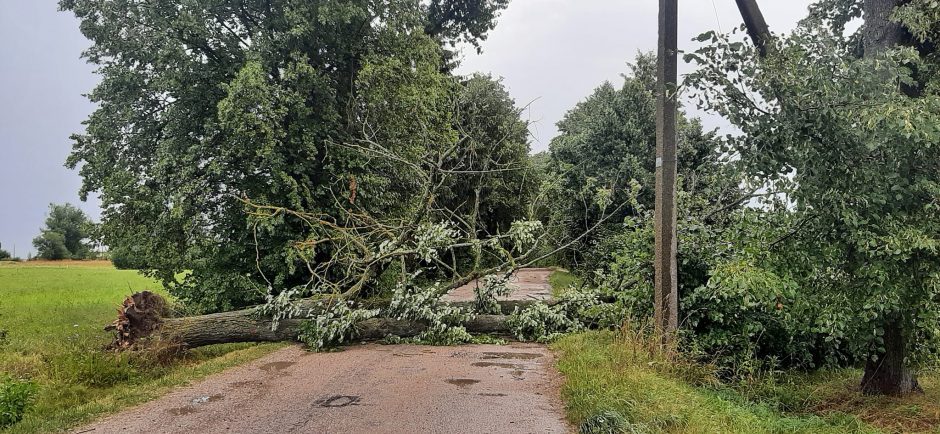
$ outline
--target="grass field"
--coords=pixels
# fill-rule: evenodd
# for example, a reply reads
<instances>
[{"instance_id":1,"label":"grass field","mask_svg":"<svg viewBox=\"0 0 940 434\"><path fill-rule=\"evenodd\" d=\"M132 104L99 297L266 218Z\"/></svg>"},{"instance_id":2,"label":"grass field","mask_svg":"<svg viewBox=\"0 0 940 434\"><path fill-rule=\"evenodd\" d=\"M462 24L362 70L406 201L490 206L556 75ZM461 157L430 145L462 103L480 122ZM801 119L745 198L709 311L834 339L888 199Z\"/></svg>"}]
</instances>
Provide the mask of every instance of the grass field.
<instances>
[{"instance_id":1,"label":"grass field","mask_svg":"<svg viewBox=\"0 0 940 434\"><path fill-rule=\"evenodd\" d=\"M856 390L861 372L851 370L785 375L733 386L724 385L716 381L708 368L688 361L667 360L648 351L649 346L631 333L611 332L590 332L566 337L555 343L554 348L562 354L558 366L566 378L563 394L569 418L576 427L586 422L601 432L654 433L875 433L940 433L940 377L930 373L920 376L926 393L902 399L863 396ZM604 431L602 427L619 426L621 431Z\"/></svg>"},{"instance_id":2,"label":"grass field","mask_svg":"<svg viewBox=\"0 0 940 434\"><path fill-rule=\"evenodd\" d=\"M32 406L23 420L3 431L12 433L57 431L88 421L103 414L159 396L170 388L261 356L280 346L243 344L206 347L189 352L182 358L166 363L144 354L115 354L102 350L111 337L101 329L115 317L116 309L125 296L144 289L163 292L159 284L132 271L114 269L108 262L36 262L22 263L0 262L0 333L5 330L7 335L0 343L0 376L33 381L38 387Z\"/></svg>"}]
</instances>

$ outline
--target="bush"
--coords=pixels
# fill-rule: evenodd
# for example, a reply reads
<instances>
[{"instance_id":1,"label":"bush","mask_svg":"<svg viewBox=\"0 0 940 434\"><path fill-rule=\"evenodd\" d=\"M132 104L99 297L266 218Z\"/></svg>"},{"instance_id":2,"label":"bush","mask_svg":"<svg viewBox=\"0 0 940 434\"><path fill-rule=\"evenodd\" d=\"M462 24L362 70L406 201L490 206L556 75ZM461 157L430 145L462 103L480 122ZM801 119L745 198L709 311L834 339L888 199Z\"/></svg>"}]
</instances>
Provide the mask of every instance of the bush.
<instances>
[{"instance_id":1,"label":"bush","mask_svg":"<svg viewBox=\"0 0 940 434\"><path fill-rule=\"evenodd\" d=\"M687 347L706 358L705 362L718 364L723 378L739 378L780 368L809 368L847 366L864 358L866 350L859 340L847 338L855 335L862 322L846 315L841 302L823 297L828 292L816 282L797 279L801 273L778 247L772 256L766 252L767 238L774 233L775 228L792 226L784 216L758 210L745 210L727 218L722 225L705 225L692 218L679 221L682 238L678 251L679 271L678 277L680 324ZM612 233L590 251L595 269L581 271L600 293L618 299L632 318L640 322L652 316L653 271L652 226L650 218L627 223L620 232Z\"/></svg>"},{"instance_id":2,"label":"bush","mask_svg":"<svg viewBox=\"0 0 940 434\"><path fill-rule=\"evenodd\" d=\"M133 248L115 248L110 251L110 258L114 266L119 269L141 270L150 268L146 262L142 255L136 253Z\"/></svg>"},{"instance_id":3,"label":"bush","mask_svg":"<svg viewBox=\"0 0 940 434\"><path fill-rule=\"evenodd\" d=\"M22 381L9 378L2 378L0 381L0 428L4 428L14 424L20 421L31 405L37 388L33 382L27 381Z\"/></svg>"},{"instance_id":4,"label":"bush","mask_svg":"<svg viewBox=\"0 0 940 434\"><path fill-rule=\"evenodd\" d=\"M2 249L0 249L0 261L6 260L10 260L12 259L12 255L7 251Z\"/></svg>"},{"instance_id":5,"label":"bush","mask_svg":"<svg viewBox=\"0 0 940 434\"><path fill-rule=\"evenodd\" d=\"M37 257L46 260L61 260L71 258L71 254L65 245L65 237L61 233L50 231L43 231L41 235L37 237L33 240L33 244L37 251Z\"/></svg>"}]
</instances>

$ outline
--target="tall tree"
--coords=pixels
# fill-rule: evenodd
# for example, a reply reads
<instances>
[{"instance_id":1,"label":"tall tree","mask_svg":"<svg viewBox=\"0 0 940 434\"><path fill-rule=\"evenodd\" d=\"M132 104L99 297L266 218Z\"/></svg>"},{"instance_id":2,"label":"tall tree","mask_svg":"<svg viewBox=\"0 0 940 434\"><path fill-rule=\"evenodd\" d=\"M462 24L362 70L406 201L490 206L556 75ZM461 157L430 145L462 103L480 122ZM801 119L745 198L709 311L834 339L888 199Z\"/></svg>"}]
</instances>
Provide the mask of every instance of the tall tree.
<instances>
[{"instance_id":1,"label":"tall tree","mask_svg":"<svg viewBox=\"0 0 940 434\"><path fill-rule=\"evenodd\" d=\"M91 246L88 240L93 224L83 211L70 204L50 204L49 212L45 221L45 226L41 231L40 235L33 240L33 244L37 251L37 256L43 259L53 260L66 259L86 259L91 252Z\"/></svg>"},{"instance_id":2,"label":"tall tree","mask_svg":"<svg viewBox=\"0 0 940 434\"><path fill-rule=\"evenodd\" d=\"M555 223L561 227L562 239L570 239L578 236L601 220L607 212L633 197L631 181L636 181L639 187L638 204L645 209L653 209L656 132L656 56L650 53L640 53L635 60L619 89L610 83L604 83L591 95L571 109L558 124L560 133L550 144L551 157L550 172L558 190L549 210ZM718 168L718 142L713 133L704 131L700 121L679 115L679 159L680 189L704 191L706 183L712 180L705 174ZM573 249L571 259L576 262L583 261L579 251L583 253L599 239L604 237L603 230L582 239L577 248ZM625 216L637 213L636 207L624 206L605 224L606 230L615 230L620 227ZM735 192L729 190L726 198L715 197L716 201L729 201Z\"/></svg>"},{"instance_id":3,"label":"tall tree","mask_svg":"<svg viewBox=\"0 0 940 434\"><path fill-rule=\"evenodd\" d=\"M74 151L67 164L81 168L83 195L99 191L103 206L102 231L105 243L116 248L132 248L174 294L207 310L222 310L262 301L266 292L303 283L302 262L285 247L300 237L300 224L281 226L278 233L260 236L252 225L241 198L288 207L297 211L332 213L343 199L372 212L401 213L413 206L415 183L408 179L402 164L361 152L361 140L377 141L401 156L419 153L428 146L454 141L452 101L457 88L447 71L442 45L455 40L475 41L485 35L505 1L479 0L421 2L417 0L196 0L192 1L62 0L60 6L79 17L83 33L94 43L84 56L98 67L103 80L90 96L99 107L86 122L86 132L74 136ZM181 270L192 270L181 280L176 279Z\"/></svg>"},{"instance_id":4,"label":"tall tree","mask_svg":"<svg viewBox=\"0 0 940 434\"><path fill-rule=\"evenodd\" d=\"M752 49L710 33L699 39L712 42L687 57L703 67L689 79L700 92L702 104L723 114L745 133L732 140L732 148L752 175L788 192L798 221L782 240L799 247L806 259L793 264L804 285L823 288L818 303L834 312L850 312L848 324L829 324L824 316L817 319L819 330L831 330L830 339L856 339L865 349L866 370L862 385L866 393L902 395L919 389L913 368L937 350L940 282L940 228L935 217L940 196L940 154L935 149L940 141L936 71L937 4L929 1L825 0L813 6L810 17L791 35L769 42L767 57L760 61ZM865 20L859 32L845 37L846 23L860 16Z\"/></svg>"}]
</instances>

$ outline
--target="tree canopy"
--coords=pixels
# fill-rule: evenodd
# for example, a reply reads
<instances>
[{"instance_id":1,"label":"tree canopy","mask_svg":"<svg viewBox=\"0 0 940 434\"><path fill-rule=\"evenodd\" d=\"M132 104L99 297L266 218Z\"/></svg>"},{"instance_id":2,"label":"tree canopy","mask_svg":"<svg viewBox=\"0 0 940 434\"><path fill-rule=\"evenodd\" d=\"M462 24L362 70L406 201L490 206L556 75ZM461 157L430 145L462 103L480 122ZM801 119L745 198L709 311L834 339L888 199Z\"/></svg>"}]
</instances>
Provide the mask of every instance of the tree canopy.
<instances>
[{"instance_id":1,"label":"tree canopy","mask_svg":"<svg viewBox=\"0 0 940 434\"><path fill-rule=\"evenodd\" d=\"M857 357L870 361L863 387L879 392L902 394L918 387L905 366L918 365L936 357L940 306L940 227L936 218L940 196L940 129L940 100L936 79L937 2L847 1L821 1L793 34L775 40L772 53L761 60L750 47L715 34L702 35L703 47L686 57L701 68L689 78L703 106L727 117L743 134L728 137L729 149L739 158L748 176L763 180L786 197L793 220L777 250L769 252L780 265L779 270L799 282L819 306L827 306L816 313L815 328L825 332L829 341L842 342ZM857 33L845 36L843 31L849 19L863 15L865 23ZM882 384L873 377L882 367L897 378Z\"/></svg>"},{"instance_id":2,"label":"tree canopy","mask_svg":"<svg viewBox=\"0 0 940 434\"><path fill-rule=\"evenodd\" d=\"M641 52L630 67L630 73L623 76L625 82L618 88L608 82L604 83L583 101L570 110L558 125L560 133L550 144L549 180L553 183L555 199L547 210L562 239L572 239L605 219L604 229L622 227L625 217L639 215L653 207L656 135L655 54ZM714 132L705 132L698 120L679 116L679 162L682 188L720 204L732 200L739 194L734 176L719 179L715 176L721 168L719 143ZM573 261L592 260L589 247L609 234L601 230L580 241L571 252ZM637 204L626 204L635 195Z\"/></svg>"},{"instance_id":3,"label":"tree canopy","mask_svg":"<svg viewBox=\"0 0 940 434\"><path fill-rule=\"evenodd\" d=\"M415 205L417 183L406 165L362 150L366 143L380 143L384 150L410 160L433 146L444 148L460 140L457 104L462 86L448 71L452 64L443 47L457 41L474 42L485 37L506 1L477 0L420 2L416 0L238 1L147 2L88 0L62 0L60 6L77 14L84 34L94 43L84 56L98 67L103 80L90 96L99 107L87 120L85 133L77 134L69 165L79 168L84 181L82 194L99 191L103 207L102 240L114 249L132 249L176 295L212 311L261 302L269 286L286 289L304 281L298 260L287 247L305 234L295 221L261 237L252 226L242 198L299 211L336 215L342 201L385 216L406 215ZM525 149L525 139L513 138L518 149ZM182 270L191 270L183 280L176 280ZM470 80L468 90L482 82Z\"/></svg>"},{"instance_id":4,"label":"tree canopy","mask_svg":"<svg viewBox=\"0 0 940 434\"><path fill-rule=\"evenodd\" d=\"M94 225L83 211L70 204L50 204L49 212L45 221L45 227L41 229L41 233L33 240L33 244L37 251L37 257L49 260L72 259L85 259L92 253L89 241Z\"/></svg>"}]
</instances>

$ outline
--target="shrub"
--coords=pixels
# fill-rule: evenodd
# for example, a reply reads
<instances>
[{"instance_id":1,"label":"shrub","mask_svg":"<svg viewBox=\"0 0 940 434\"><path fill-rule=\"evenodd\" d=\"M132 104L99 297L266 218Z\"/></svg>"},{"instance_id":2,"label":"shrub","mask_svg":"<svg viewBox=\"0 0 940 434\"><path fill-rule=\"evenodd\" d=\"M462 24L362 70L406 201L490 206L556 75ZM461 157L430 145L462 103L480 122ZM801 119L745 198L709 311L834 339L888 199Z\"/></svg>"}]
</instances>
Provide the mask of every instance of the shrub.
<instances>
[{"instance_id":1,"label":"shrub","mask_svg":"<svg viewBox=\"0 0 940 434\"><path fill-rule=\"evenodd\" d=\"M33 382L27 381L22 381L9 378L0 378L0 428L4 428L14 424L20 421L31 405L37 388Z\"/></svg>"},{"instance_id":2,"label":"shrub","mask_svg":"<svg viewBox=\"0 0 940 434\"><path fill-rule=\"evenodd\" d=\"M127 269L139 270L151 268L147 264L143 256L135 252L133 248L122 247L124 248L115 248L110 251L110 258L114 266L119 269Z\"/></svg>"},{"instance_id":3,"label":"shrub","mask_svg":"<svg viewBox=\"0 0 940 434\"><path fill-rule=\"evenodd\" d=\"M49 260L59 260L71 258L71 254L65 244L65 237L60 233L52 231L43 231L41 235L37 237L33 240L33 244L37 251L37 256L42 259Z\"/></svg>"},{"instance_id":4,"label":"shrub","mask_svg":"<svg viewBox=\"0 0 940 434\"><path fill-rule=\"evenodd\" d=\"M813 368L851 365L865 357L866 348L861 340L849 338L858 334L863 321L846 315L845 302L824 295L837 293L820 286L820 279L812 280L812 274L798 268L799 260L786 257L786 251L779 247L771 254L766 247L777 236L778 229L792 226L791 217L774 212L750 209L727 217L721 225L703 224L693 217L680 221L679 268L678 277L680 324L687 348L707 359L701 361L717 364L724 378L744 377L778 368ZM633 319L641 322L652 316L653 271L652 226L650 219L628 220L620 232L612 233L590 250L595 268L585 275L601 294L617 299Z\"/></svg>"}]
</instances>

